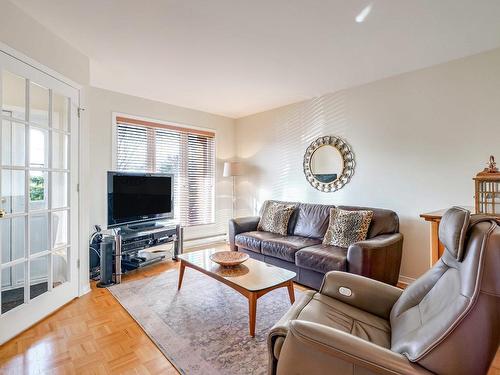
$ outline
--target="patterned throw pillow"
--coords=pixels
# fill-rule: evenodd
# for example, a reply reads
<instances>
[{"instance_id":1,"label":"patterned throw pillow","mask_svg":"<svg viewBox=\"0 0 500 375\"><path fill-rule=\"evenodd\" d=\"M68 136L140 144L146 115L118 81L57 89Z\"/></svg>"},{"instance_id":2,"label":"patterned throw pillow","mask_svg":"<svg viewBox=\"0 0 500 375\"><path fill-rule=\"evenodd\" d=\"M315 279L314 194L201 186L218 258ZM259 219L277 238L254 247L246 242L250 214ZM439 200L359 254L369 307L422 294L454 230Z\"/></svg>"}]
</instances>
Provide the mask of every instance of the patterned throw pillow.
<instances>
[{"instance_id":1,"label":"patterned throw pillow","mask_svg":"<svg viewBox=\"0 0 500 375\"><path fill-rule=\"evenodd\" d=\"M324 244L347 248L352 244L366 239L368 231L373 215L373 211L348 211L336 208L332 208L330 211L329 225L322 243Z\"/></svg>"},{"instance_id":2,"label":"patterned throw pillow","mask_svg":"<svg viewBox=\"0 0 500 375\"><path fill-rule=\"evenodd\" d=\"M292 205L275 202L268 201L265 206L261 217L258 224L257 230L269 232L283 235L287 235L288 223L290 218L294 211L296 207L295 205Z\"/></svg>"}]
</instances>

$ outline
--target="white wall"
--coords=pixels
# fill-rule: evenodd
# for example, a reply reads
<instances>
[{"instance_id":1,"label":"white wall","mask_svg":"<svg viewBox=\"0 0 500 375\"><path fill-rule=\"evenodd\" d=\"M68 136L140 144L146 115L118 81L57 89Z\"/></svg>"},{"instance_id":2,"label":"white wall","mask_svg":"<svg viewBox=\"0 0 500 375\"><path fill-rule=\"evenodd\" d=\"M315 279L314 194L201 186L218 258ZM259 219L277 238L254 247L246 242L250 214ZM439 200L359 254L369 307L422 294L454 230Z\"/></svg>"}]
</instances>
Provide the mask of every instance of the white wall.
<instances>
[{"instance_id":1,"label":"white wall","mask_svg":"<svg viewBox=\"0 0 500 375\"><path fill-rule=\"evenodd\" d=\"M213 129L217 132L217 170L216 224L189 228L186 232L186 238L204 237L226 232L231 209L231 180L222 178L222 162L234 156L234 120L197 111L89 87L89 58L44 27L7 0L0 0L0 42L5 44L53 70L83 86L81 93L81 106L86 109L81 119L80 150L81 155L80 162L81 173L80 196L81 203L80 222L80 255L82 272L80 276L81 290L86 291L89 287L87 270L88 266L88 253L87 242L92 224L106 224L106 177L105 172L111 168L111 112L115 111Z\"/></svg>"},{"instance_id":2,"label":"white wall","mask_svg":"<svg viewBox=\"0 0 500 375\"><path fill-rule=\"evenodd\" d=\"M246 174L238 178L237 201L239 215L255 214L265 198L269 198L326 203L373 206L393 209L400 215L401 230L405 237L401 275L412 278L419 276L429 267L429 225L419 218L420 213L456 205L473 205L473 176L484 167L490 154L496 154L500 159L500 48L493 51L391 78L247 117L237 120L236 140L238 156L246 166ZM302 171L303 152L317 136L334 135L343 137L353 148L357 164L353 178L342 190L334 193L322 193L313 189L306 181Z\"/></svg>"},{"instance_id":3,"label":"white wall","mask_svg":"<svg viewBox=\"0 0 500 375\"><path fill-rule=\"evenodd\" d=\"M247 175L238 178L238 206L240 215L256 212L263 200L269 198L295 199L305 201L368 205L392 208L400 215L405 241L402 275L416 277L428 267L428 226L417 216L422 212L457 204L472 204L473 187L471 177L483 167L490 153L495 154L500 148L500 50L406 74L237 120L235 136L231 119L98 89L88 89L89 75L89 59L6 0L0 0L0 41L82 85L83 104L87 109L82 118L81 165L83 177L80 196L84 209L81 216L82 236L82 270L87 268L85 241L91 224L105 223L105 193L104 172L111 168L111 112L115 111L193 125L217 130L218 185L217 190L217 225L193 228L187 232L188 237L199 237L225 231L231 204L231 181L221 178L221 162L234 156L234 135L238 148L238 155L247 165ZM350 143L356 155L357 165L353 180L339 192L329 194L317 192L308 185L302 174L302 155L308 144L316 137L325 134L341 135ZM88 285L86 274L82 273L82 285Z\"/></svg>"},{"instance_id":4,"label":"white wall","mask_svg":"<svg viewBox=\"0 0 500 375\"><path fill-rule=\"evenodd\" d=\"M10 46L20 52L56 71L70 79L83 85L89 84L89 61L88 57L70 45L58 36L54 34L7 0L0 0L0 41Z\"/></svg>"},{"instance_id":5,"label":"white wall","mask_svg":"<svg viewBox=\"0 0 500 375\"><path fill-rule=\"evenodd\" d=\"M92 224L106 224L106 192L105 171L111 169L111 112L115 111L213 129L217 131L217 162L218 166L216 208L216 224L189 228L186 232L186 238L204 237L226 232L231 208L231 179L222 179L221 162L234 156L234 120L197 111L89 87L89 58L51 32L7 0L0 0L0 41L12 48L83 86L81 104L86 110L83 114L81 122L80 150L81 154L80 163L81 173L80 196L81 201L80 230L81 286L82 291L88 290L88 252L87 243Z\"/></svg>"},{"instance_id":6,"label":"white wall","mask_svg":"<svg viewBox=\"0 0 500 375\"><path fill-rule=\"evenodd\" d=\"M233 158L235 154L234 141L234 120L229 118L149 100L96 88L90 88L88 95L88 108L90 140L90 172L87 184L89 188L89 202L90 225L99 224L105 226L107 221L106 186L106 172L113 169L112 164L112 113L116 112L155 119L216 130L216 153L217 167L216 190L216 224L185 228L185 239L199 238L226 233L227 229L227 223L231 213L231 200L232 188L230 179L222 177L222 166L224 161Z\"/></svg>"}]
</instances>

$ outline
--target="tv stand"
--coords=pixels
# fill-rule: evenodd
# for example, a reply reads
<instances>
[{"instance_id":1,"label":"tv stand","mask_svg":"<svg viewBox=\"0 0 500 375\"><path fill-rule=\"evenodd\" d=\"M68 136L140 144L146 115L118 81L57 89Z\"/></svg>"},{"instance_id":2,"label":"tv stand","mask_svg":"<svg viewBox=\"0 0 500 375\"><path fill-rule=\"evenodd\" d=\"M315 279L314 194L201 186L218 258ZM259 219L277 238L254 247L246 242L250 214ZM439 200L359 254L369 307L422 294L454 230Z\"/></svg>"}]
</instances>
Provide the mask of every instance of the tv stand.
<instances>
[{"instance_id":1,"label":"tv stand","mask_svg":"<svg viewBox=\"0 0 500 375\"><path fill-rule=\"evenodd\" d=\"M183 229L180 225L172 226L154 225L154 224L145 228L135 229L129 227L123 227L115 231L115 282L120 283L122 274L128 271L140 268L164 259L166 256L165 251L155 252L151 248L162 245L173 243L172 259L177 260L177 256L183 252Z\"/></svg>"}]
</instances>

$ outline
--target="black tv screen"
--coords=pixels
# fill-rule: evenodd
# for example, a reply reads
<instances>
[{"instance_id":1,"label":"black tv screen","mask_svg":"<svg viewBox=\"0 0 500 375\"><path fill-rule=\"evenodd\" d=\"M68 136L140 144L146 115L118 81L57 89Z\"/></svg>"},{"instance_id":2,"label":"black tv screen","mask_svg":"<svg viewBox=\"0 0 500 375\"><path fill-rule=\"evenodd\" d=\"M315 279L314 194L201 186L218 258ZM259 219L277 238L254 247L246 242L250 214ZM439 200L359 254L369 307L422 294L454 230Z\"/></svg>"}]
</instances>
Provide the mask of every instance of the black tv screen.
<instances>
[{"instance_id":1,"label":"black tv screen","mask_svg":"<svg viewBox=\"0 0 500 375\"><path fill-rule=\"evenodd\" d=\"M108 227L114 227L134 223L171 218L173 217L173 176L168 174L136 173L108 172Z\"/></svg>"}]
</instances>

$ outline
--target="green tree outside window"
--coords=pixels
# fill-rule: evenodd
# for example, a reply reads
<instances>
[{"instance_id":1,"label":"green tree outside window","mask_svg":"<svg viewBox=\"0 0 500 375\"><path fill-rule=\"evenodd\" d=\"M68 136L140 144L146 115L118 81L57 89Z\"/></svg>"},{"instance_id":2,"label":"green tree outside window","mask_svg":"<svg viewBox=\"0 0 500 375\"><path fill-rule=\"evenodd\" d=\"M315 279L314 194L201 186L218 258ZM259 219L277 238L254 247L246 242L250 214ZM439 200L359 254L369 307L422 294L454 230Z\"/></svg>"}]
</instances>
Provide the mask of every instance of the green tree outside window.
<instances>
[{"instance_id":1,"label":"green tree outside window","mask_svg":"<svg viewBox=\"0 0 500 375\"><path fill-rule=\"evenodd\" d=\"M30 178L30 200L33 201L42 201L45 199L44 194L44 177L42 176L33 176L31 177Z\"/></svg>"}]
</instances>

